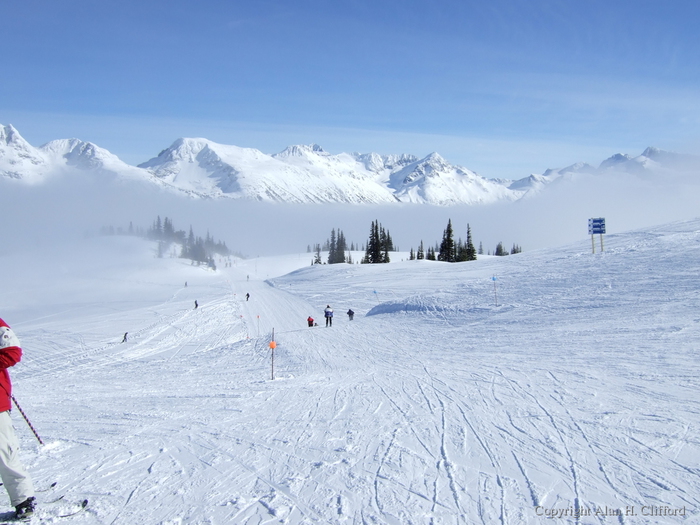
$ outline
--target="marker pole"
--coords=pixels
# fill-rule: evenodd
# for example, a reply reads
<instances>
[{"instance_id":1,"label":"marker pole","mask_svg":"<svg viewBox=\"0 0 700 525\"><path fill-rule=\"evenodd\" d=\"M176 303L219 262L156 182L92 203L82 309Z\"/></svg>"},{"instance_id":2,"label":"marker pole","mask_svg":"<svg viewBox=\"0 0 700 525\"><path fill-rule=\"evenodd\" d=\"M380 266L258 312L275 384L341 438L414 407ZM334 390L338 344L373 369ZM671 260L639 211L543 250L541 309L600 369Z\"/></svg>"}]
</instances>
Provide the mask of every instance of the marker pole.
<instances>
[{"instance_id":1,"label":"marker pole","mask_svg":"<svg viewBox=\"0 0 700 525\"><path fill-rule=\"evenodd\" d=\"M274 339L274 329L273 327L272 334L272 339L270 343L269 342L269 346L271 350L271 379L273 380L275 379L274 372L274 354L276 346L276 343Z\"/></svg>"}]
</instances>

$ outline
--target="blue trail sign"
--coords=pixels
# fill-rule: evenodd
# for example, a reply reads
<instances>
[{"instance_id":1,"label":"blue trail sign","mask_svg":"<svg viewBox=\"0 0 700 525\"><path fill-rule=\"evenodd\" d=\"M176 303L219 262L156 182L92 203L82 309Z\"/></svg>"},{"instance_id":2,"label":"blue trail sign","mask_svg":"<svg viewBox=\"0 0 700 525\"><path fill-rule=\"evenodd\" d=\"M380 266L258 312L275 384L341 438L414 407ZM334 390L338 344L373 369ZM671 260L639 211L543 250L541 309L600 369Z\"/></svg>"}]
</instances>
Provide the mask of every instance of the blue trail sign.
<instances>
[{"instance_id":1,"label":"blue trail sign","mask_svg":"<svg viewBox=\"0 0 700 525\"><path fill-rule=\"evenodd\" d=\"M606 234L605 218L592 218L588 220L589 235L599 234Z\"/></svg>"},{"instance_id":2,"label":"blue trail sign","mask_svg":"<svg viewBox=\"0 0 700 525\"><path fill-rule=\"evenodd\" d=\"M600 234L601 250L602 251L604 250L603 243L603 236L606 232L605 218L590 218L588 221L588 230L592 240L592 250L595 255L595 247L594 234Z\"/></svg>"}]
</instances>

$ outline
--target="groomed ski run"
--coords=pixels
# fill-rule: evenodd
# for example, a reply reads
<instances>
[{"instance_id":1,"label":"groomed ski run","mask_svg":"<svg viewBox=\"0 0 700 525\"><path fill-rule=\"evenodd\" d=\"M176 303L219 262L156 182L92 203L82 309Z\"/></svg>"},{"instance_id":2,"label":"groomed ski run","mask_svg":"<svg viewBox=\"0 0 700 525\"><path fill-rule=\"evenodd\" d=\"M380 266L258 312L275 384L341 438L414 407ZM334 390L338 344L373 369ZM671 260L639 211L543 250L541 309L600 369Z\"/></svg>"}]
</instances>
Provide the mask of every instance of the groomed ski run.
<instances>
[{"instance_id":1,"label":"groomed ski run","mask_svg":"<svg viewBox=\"0 0 700 525\"><path fill-rule=\"evenodd\" d=\"M13 413L25 462L39 487L55 481L71 501L90 498L89 508L70 519L70 524L391 524L697 523L700 506L700 376L698 353L700 334L700 220L606 237L606 252L592 255L589 240L558 248L457 264L395 260L391 265L310 265L311 254L240 260L213 273L178 259L155 259L152 245L134 238L94 238L85 241L84 251L33 252L30 260L1 256L1 273L15 276L3 289L3 314L19 336L26 356L12 372L16 395L47 445L40 447L17 413ZM322 327L322 310L329 303L336 311L333 328ZM275 329L275 380L271 379L269 341ZM357 313L351 322L344 313L350 307ZM321 326L306 327L310 314Z\"/></svg>"}]
</instances>

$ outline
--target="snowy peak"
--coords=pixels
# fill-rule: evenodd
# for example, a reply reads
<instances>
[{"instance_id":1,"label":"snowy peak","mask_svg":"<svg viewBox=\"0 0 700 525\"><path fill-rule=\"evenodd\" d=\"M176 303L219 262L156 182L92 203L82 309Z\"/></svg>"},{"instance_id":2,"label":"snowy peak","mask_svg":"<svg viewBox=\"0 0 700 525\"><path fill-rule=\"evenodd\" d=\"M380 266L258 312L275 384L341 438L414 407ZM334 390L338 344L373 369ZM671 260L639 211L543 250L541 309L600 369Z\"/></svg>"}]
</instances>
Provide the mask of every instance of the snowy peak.
<instances>
[{"instance_id":1,"label":"snowy peak","mask_svg":"<svg viewBox=\"0 0 700 525\"><path fill-rule=\"evenodd\" d=\"M487 179L465 168L458 166L453 166L437 153L432 153L423 159L410 163L392 174L389 181L389 186L395 190L396 197L403 202L423 203L437 205L476 204L484 204L502 200L514 200L518 198L519 193L512 191L500 182Z\"/></svg>"},{"instance_id":2,"label":"snowy peak","mask_svg":"<svg viewBox=\"0 0 700 525\"><path fill-rule=\"evenodd\" d=\"M46 164L41 152L29 144L12 125L0 125L0 176L15 179L24 179L28 181L35 181L39 180Z\"/></svg>"},{"instance_id":3,"label":"snowy peak","mask_svg":"<svg viewBox=\"0 0 700 525\"><path fill-rule=\"evenodd\" d=\"M700 157L693 155L683 154L667 151L654 147L647 147L639 156L635 157L625 154L619 154L614 155L602 162L597 172L613 170L630 173L643 174L648 174L655 171L665 171L669 170L680 171L700 170Z\"/></svg>"},{"instance_id":4,"label":"snowy peak","mask_svg":"<svg viewBox=\"0 0 700 525\"><path fill-rule=\"evenodd\" d=\"M317 144L312 144L308 145L296 145L290 146L281 152L272 156L276 158L301 157L306 157L310 155L317 155L328 154Z\"/></svg>"},{"instance_id":5,"label":"snowy peak","mask_svg":"<svg viewBox=\"0 0 700 525\"><path fill-rule=\"evenodd\" d=\"M4 143L5 146L7 146L19 149L30 149L31 147L28 142L24 139L14 127L10 124L11 125L0 125L0 142Z\"/></svg>"},{"instance_id":6,"label":"snowy peak","mask_svg":"<svg viewBox=\"0 0 700 525\"><path fill-rule=\"evenodd\" d=\"M602 162L599 167L599 170L601 170L609 168L613 168L629 161L632 158L626 154L617 153Z\"/></svg>"},{"instance_id":7,"label":"snowy peak","mask_svg":"<svg viewBox=\"0 0 700 525\"><path fill-rule=\"evenodd\" d=\"M75 139L64 139L51 141L37 149L24 140L13 126L0 126L0 177L15 179L28 183L39 183L56 174L74 172L75 167L82 171L132 179L150 179L150 175L144 171L126 164L110 152L91 143Z\"/></svg>"},{"instance_id":8,"label":"snowy peak","mask_svg":"<svg viewBox=\"0 0 700 525\"><path fill-rule=\"evenodd\" d=\"M437 153L433 152L422 160L412 163L397 173L395 177L392 177L392 183L397 187L415 184L425 180L430 177L435 177L449 172L453 167Z\"/></svg>"},{"instance_id":9,"label":"snowy peak","mask_svg":"<svg viewBox=\"0 0 700 525\"><path fill-rule=\"evenodd\" d=\"M416 156L407 154L395 155L382 155L374 153L361 154L356 152L351 155L369 171L374 173L381 174L386 171L393 172L419 160Z\"/></svg>"},{"instance_id":10,"label":"snowy peak","mask_svg":"<svg viewBox=\"0 0 700 525\"><path fill-rule=\"evenodd\" d=\"M82 141L78 139L63 139L51 141L40 148L48 157L60 157L65 160L66 165L80 168L85 170L96 169L100 170L114 168L128 168L129 166L122 162L114 155L105 149L99 147L92 143Z\"/></svg>"},{"instance_id":11,"label":"snowy peak","mask_svg":"<svg viewBox=\"0 0 700 525\"><path fill-rule=\"evenodd\" d=\"M189 163L195 163L200 152L208 146L208 141L203 139L179 138L169 147L161 151L158 156L138 165L138 167L151 170L156 176L163 177L165 171L170 171L168 167L182 162Z\"/></svg>"}]
</instances>

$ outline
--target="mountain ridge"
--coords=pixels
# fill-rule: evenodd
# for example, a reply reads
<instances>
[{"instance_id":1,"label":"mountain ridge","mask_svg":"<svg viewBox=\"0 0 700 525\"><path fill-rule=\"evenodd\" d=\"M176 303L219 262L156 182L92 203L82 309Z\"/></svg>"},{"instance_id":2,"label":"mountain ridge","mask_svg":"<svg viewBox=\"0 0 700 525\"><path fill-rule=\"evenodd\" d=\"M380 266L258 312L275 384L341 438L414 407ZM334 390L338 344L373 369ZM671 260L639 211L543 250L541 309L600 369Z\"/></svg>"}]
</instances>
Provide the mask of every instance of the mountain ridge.
<instances>
[{"instance_id":1,"label":"mountain ridge","mask_svg":"<svg viewBox=\"0 0 700 525\"><path fill-rule=\"evenodd\" d=\"M435 151L422 159L410 154L346 153L331 154L317 144L292 145L271 156L256 149L222 144L203 138L179 138L156 156L136 166L126 164L108 150L76 138L53 140L39 147L30 145L13 126L0 124L0 177L34 184L43 182L58 173L67 173L74 169L104 173L117 177L140 180L194 198L224 198L271 202L376 204L383 203L410 203L442 206L457 205L477 205L520 200L538 193L554 181L566 177L606 175L612 171L636 174L690 167L700 169L700 157L648 147L637 158L619 152L601 162L598 168L582 162L517 179L489 179L467 168L451 164Z\"/></svg>"}]
</instances>

